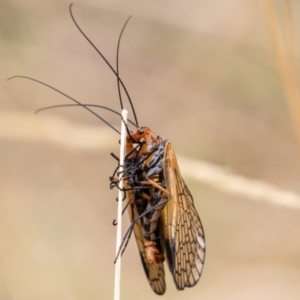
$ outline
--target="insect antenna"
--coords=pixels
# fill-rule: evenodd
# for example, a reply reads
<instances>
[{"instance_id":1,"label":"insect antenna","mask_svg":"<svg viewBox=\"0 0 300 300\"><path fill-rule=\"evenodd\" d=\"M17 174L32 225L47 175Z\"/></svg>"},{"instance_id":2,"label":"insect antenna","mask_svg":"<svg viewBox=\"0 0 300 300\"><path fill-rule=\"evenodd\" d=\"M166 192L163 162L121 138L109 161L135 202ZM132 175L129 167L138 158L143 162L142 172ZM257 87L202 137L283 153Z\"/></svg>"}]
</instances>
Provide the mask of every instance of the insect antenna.
<instances>
[{"instance_id":1,"label":"insect antenna","mask_svg":"<svg viewBox=\"0 0 300 300\"><path fill-rule=\"evenodd\" d=\"M95 45L88 37L83 31L78 24L75 19L72 12L72 8L73 4L70 4L69 9L71 17L75 25L80 32L83 36L103 59L107 65L116 76L118 81L121 85L124 91L125 92L129 102L134 116L135 122L136 123L135 126L138 126L138 122L136 114L134 108L133 103L125 86L123 82L119 76L118 73L112 66L101 52ZM125 27L129 20L130 19L128 19L123 27L122 31L119 38L120 40L123 30L124 32ZM121 106L123 109L122 101L120 97Z\"/></svg>"},{"instance_id":2,"label":"insect antenna","mask_svg":"<svg viewBox=\"0 0 300 300\"><path fill-rule=\"evenodd\" d=\"M129 16L124 25L119 35L117 47L116 56L116 65L117 81L118 91L120 103L121 109L123 109L123 104L121 90L120 86L119 69L119 59L120 45L122 36L125 29L131 17L132 16ZM135 111L134 112L135 114Z\"/></svg>"},{"instance_id":3,"label":"insect antenna","mask_svg":"<svg viewBox=\"0 0 300 300\"><path fill-rule=\"evenodd\" d=\"M37 114L43 111L50 109L65 107L94 107L104 109L109 111L120 116L122 116L122 114L108 107L103 106L94 104L85 104L79 103L81 104L64 104L49 106L41 108L35 111L36 115ZM126 120L133 125L135 125L135 123L129 119Z\"/></svg>"},{"instance_id":4,"label":"insect antenna","mask_svg":"<svg viewBox=\"0 0 300 300\"><path fill-rule=\"evenodd\" d=\"M87 106L83 104L77 100L61 91L52 86L41 81L27 76L16 75L18 76L13 76L7 79L10 80L16 78L22 78L30 80L36 82L49 88L53 90L71 100L76 103L76 105L80 106L84 108L95 116L111 128L119 134L120 134L120 132L108 122L103 118ZM43 108L41 109L37 111L37 112L42 110ZM43 109L47 109L47 107L46 107ZM105 108L109 110L111 109L107 108ZM118 114L120 113L114 112Z\"/></svg>"},{"instance_id":5,"label":"insect antenna","mask_svg":"<svg viewBox=\"0 0 300 300\"><path fill-rule=\"evenodd\" d=\"M132 16L129 16L122 28L122 29L119 35L117 47L116 58L116 71L118 91L121 109L123 110L123 106L122 95L120 85L122 82L119 76L119 57L121 41L122 36L125 29L131 17ZM136 121L136 122L135 126L138 127L138 123L137 118L133 104L130 98L128 98L130 102L133 114ZM125 121L123 120L127 133L127 134L130 138L132 142L134 142L129 129Z\"/></svg>"}]
</instances>

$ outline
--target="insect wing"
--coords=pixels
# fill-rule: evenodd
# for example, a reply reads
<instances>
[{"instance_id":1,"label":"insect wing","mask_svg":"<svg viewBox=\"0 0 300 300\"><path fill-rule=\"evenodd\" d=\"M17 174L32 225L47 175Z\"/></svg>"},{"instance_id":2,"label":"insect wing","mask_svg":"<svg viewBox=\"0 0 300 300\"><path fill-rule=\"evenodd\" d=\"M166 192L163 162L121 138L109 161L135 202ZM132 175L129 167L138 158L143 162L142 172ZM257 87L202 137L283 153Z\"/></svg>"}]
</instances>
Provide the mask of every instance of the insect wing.
<instances>
[{"instance_id":1,"label":"insect wing","mask_svg":"<svg viewBox=\"0 0 300 300\"><path fill-rule=\"evenodd\" d=\"M167 190L171 194L171 198L162 211L162 219L164 230L164 236L166 245L166 252L169 268L173 276L177 289L182 290L186 287L192 287L199 281L203 268L205 256L205 243L204 232L201 221L194 205L192 196L181 176L174 150L171 143L167 142L165 151L164 170Z\"/></svg>"},{"instance_id":2,"label":"insect wing","mask_svg":"<svg viewBox=\"0 0 300 300\"><path fill-rule=\"evenodd\" d=\"M141 259L143 267L149 283L152 289L156 294L161 295L165 293L166 287L165 280L165 276L163 262L159 263L149 263L146 258L145 248L143 234L143 229L141 221L136 207L134 204L129 204L128 207L129 216L131 221L136 220L133 229L134 233ZM129 201L132 197L132 193L128 189L126 192L126 199Z\"/></svg>"}]
</instances>

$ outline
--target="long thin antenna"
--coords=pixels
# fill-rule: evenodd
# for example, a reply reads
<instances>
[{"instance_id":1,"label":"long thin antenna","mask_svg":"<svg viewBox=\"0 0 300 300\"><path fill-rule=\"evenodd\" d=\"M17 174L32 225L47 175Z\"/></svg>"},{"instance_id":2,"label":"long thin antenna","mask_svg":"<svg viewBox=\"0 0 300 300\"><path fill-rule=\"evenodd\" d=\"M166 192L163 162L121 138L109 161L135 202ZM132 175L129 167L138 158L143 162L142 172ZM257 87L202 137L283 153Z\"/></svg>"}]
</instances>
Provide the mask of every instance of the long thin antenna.
<instances>
[{"instance_id":1,"label":"long thin antenna","mask_svg":"<svg viewBox=\"0 0 300 300\"><path fill-rule=\"evenodd\" d=\"M65 104L55 105L43 107L35 111L36 115L37 114L43 111L51 109L67 107L92 107L104 109L109 111L117 115L122 116L122 114L110 108L104 106L93 104L86 104L80 103L82 104ZM128 122L135 126L135 123L129 119L127 119Z\"/></svg>"},{"instance_id":2,"label":"long thin antenna","mask_svg":"<svg viewBox=\"0 0 300 300\"><path fill-rule=\"evenodd\" d=\"M120 82L125 92L131 107L134 117L134 118L136 122L136 126L138 123L137 118L132 101L126 88L123 82L116 71L115 70L105 57L100 51L88 37L79 26L74 17L72 12L72 8L73 4L70 4L69 9L71 17L74 23L77 28L81 33L84 37L96 51L102 58L108 66L116 76Z\"/></svg>"},{"instance_id":3,"label":"long thin antenna","mask_svg":"<svg viewBox=\"0 0 300 300\"><path fill-rule=\"evenodd\" d=\"M122 214L123 192L124 194L123 187L123 179L124 159L125 153L126 131L126 126L128 111L124 109L122 110L121 131L120 153L119 168L119 180L118 199L118 203L117 224L116 247L116 255L118 254L121 245L122 233ZM115 265L115 275L114 296L114 300L120 300L120 288L121 266L121 256L118 256Z\"/></svg>"},{"instance_id":4,"label":"long thin antenna","mask_svg":"<svg viewBox=\"0 0 300 300\"><path fill-rule=\"evenodd\" d=\"M27 76L17 75L9 78L6 80L10 80L16 78L22 78L36 82L49 88L53 90L71 100L77 104L77 105L81 106L90 112L105 123L107 125L119 134L121 133L108 122L88 107L83 104L82 103L66 94L50 85L45 83L41 81ZM42 110L41 108L40 112Z\"/></svg>"},{"instance_id":5,"label":"long thin antenna","mask_svg":"<svg viewBox=\"0 0 300 300\"><path fill-rule=\"evenodd\" d=\"M120 103L121 109L123 109L123 104L121 92L120 86L119 71L119 60L120 44L123 33L131 17L132 16L129 16L125 23L126 24L124 24L119 36L117 48L116 57L116 65L117 81L118 91ZM137 124L136 124L137 126L139 125Z\"/></svg>"}]
</instances>

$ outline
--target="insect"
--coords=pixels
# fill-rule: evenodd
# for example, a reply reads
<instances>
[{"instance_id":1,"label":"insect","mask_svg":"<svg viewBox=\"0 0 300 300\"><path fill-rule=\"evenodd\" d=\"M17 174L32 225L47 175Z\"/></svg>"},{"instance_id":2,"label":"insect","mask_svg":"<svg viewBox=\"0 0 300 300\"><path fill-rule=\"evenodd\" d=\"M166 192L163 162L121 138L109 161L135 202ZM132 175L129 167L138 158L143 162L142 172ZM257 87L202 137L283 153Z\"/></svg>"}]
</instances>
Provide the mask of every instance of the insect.
<instances>
[{"instance_id":1,"label":"insect","mask_svg":"<svg viewBox=\"0 0 300 300\"><path fill-rule=\"evenodd\" d=\"M133 231L135 237L145 273L152 290L157 294L162 295L166 289L164 265L165 259L178 290L183 290L187 287L193 287L200 279L203 269L205 257L205 240L203 226L196 210L192 196L181 175L174 150L172 144L167 140L163 139L147 127L139 127L133 104L125 87L119 75L118 59L119 47L122 34L129 19L126 22L120 34L117 50L117 66L115 70L103 55L89 39L77 24L72 13L72 5L70 5L70 13L74 23L89 43L93 46L116 76L117 80L121 109L123 105L120 89L123 88L127 96L133 112L135 122L130 121L136 128L131 132L127 126L126 151L123 174L118 174L117 169L110 178L110 188L118 187L120 175L123 179L124 185L123 189L126 201L126 207L131 221L131 225L124 237L119 253L122 255ZM53 89L71 99L76 104L64 104L57 106L51 106L40 109L39 111L55 107L72 106L81 106L95 115L116 131L114 127L93 111L91 107L100 107L118 113L106 107L95 105L83 104L52 87L35 79L23 76L14 77L23 77L35 81ZM112 154L117 160L116 156Z\"/></svg>"},{"instance_id":2,"label":"insect","mask_svg":"<svg viewBox=\"0 0 300 300\"><path fill-rule=\"evenodd\" d=\"M203 227L194 205L192 196L181 176L174 151L171 143L159 137L147 127L139 127L135 132L131 132L127 137L126 153L123 176L128 210L146 276L153 291L161 296L166 289L163 261L166 259L177 289L182 290L186 287L193 287L199 280L203 269L205 254L205 243ZM112 177L111 181L114 186L119 180Z\"/></svg>"}]
</instances>

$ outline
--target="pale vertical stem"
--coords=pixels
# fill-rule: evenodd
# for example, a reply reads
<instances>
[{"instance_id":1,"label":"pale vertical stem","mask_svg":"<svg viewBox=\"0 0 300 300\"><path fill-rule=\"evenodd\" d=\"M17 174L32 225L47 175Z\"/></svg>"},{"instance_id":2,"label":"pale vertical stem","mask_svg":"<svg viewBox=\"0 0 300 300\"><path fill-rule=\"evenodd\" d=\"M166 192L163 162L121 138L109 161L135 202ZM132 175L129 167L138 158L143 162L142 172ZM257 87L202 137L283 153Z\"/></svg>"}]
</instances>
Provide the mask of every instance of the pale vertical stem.
<instances>
[{"instance_id":1,"label":"pale vertical stem","mask_svg":"<svg viewBox=\"0 0 300 300\"><path fill-rule=\"evenodd\" d=\"M116 253L117 257L115 265L115 272L114 295L114 300L120 300L120 288L121 266L121 255L117 255L121 245L122 225L122 211L123 193L122 188L123 190L123 171L125 151L126 133L126 127L128 111L124 109L122 110L121 131L120 151L119 168L119 180L118 199L118 203L117 224L116 247Z\"/></svg>"}]
</instances>

